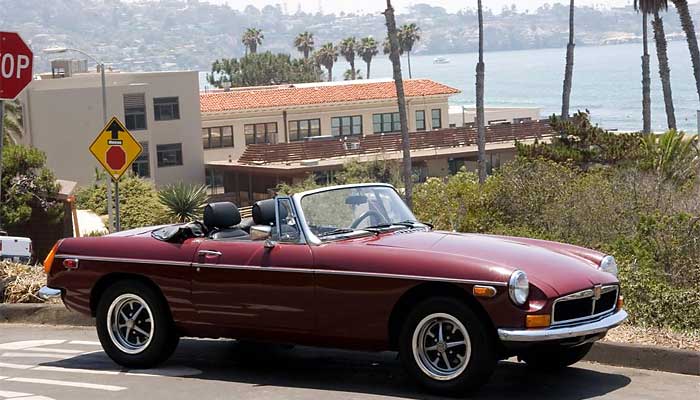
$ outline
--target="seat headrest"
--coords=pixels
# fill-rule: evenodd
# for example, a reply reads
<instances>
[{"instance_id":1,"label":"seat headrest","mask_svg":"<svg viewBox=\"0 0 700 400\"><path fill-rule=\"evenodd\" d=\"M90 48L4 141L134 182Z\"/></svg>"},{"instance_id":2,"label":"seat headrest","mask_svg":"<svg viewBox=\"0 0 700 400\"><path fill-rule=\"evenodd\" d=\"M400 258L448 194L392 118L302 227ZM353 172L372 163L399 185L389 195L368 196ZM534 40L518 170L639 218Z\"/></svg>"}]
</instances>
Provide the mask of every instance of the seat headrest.
<instances>
[{"instance_id":1,"label":"seat headrest","mask_svg":"<svg viewBox=\"0 0 700 400\"><path fill-rule=\"evenodd\" d=\"M206 206L204 210L204 224L209 228L226 228L237 225L241 222L241 218L240 213L236 205L230 202L217 202L215 203L211 203Z\"/></svg>"},{"instance_id":2,"label":"seat headrest","mask_svg":"<svg viewBox=\"0 0 700 400\"><path fill-rule=\"evenodd\" d=\"M256 225L274 225L276 220L275 213L275 199L269 199L256 202L253 206L252 210L252 214L253 220Z\"/></svg>"}]
</instances>

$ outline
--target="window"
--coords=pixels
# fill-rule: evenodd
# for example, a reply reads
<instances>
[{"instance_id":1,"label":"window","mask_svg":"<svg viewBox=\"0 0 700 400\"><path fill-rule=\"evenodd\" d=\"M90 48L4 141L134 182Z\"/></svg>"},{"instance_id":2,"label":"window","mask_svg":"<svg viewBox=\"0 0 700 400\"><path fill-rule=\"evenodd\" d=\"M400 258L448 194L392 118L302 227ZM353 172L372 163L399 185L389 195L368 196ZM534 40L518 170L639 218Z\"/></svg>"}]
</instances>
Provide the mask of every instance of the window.
<instances>
[{"instance_id":1,"label":"window","mask_svg":"<svg viewBox=\"0 0 700 400\"><path fill-rule=\"evenodd\" d=\"M303 120L289 121L289 141L296 141L303 140L309 137L320 136L321 134L320 123L320 119L311 119L307 120Z\"/></svg>"},{"instance_id":2,"label":"window","mask_svg":"<svg viewBox=\"0 0 700 400\"><path fill-rule=\"evenodd\" d=\"M450 174L453 175L457 174L465 165L466 158L451 158L449 159L448 160L448 166Z\"/></svg>"},{"instance_id":3,"label":"window","mask_svg":"<svg viewBox=\"0 0 700 400\"><path fill-rule=\"evenodd\" d=\"M146 117L145 94L141 93L139 94L125 94L123 97L125 121L126 128L133 131L138 130L147 130Z\"/></svg>"},{"instance_id":4,"label":"window","mask_svg":"<svg viewBox=\"0 0 700 400\"><path fill-rule=\"evenodd\" d=\"M146 178L150 177L149 152L148 142L140 142L143 149L141 153L132 164L132 170L135 175L139 177Z\"/></svg>"},{"instance_id":5,"label":"window","mask_svg":"<svg viewBox=\"0 0 700 400\"><path fill-rule=\"evenodd\" d=\"M202 134L203 148L205 149L229 147L234 147L233 130L232 126L223 126L221 127L202 128Z\"/></svg>"},{"instance_id":6,"label":"window","mask_svg":"<svg viewBox=\"0 0 700 400\"><path fill-rule=\"evenodd\" d=\"M373 114L373 127L374 133L384 133L397 132L401 130L400 119L398 112L392 113Z\"/></svg>"},{"instance_id":7,"label":"window","mask_svg":"<svg viewBox=\"0 0 700 400\"><path fill-rule=\"evenodd\" d=\"M437 129L442 128L441 117L441 110L439 109L432 109L431 111L431 115L432 123L431 125L432 129Z\"/></svg>"},{"instance_id":8,"label":"window","mask_svg":"<svg viewBox=\"0 0 700 400\"><path fill-rule=\"evenodd\" d=\"M244 130L246 145L250 144L265 143L276 143L275 139L277 134L277 122L273 122L269 123L248 124L244 125Z\"/></svg>"},{"instance_id":9,"label":"window","mask_svg":"<svg viewBox=\"0 0 700 400\"><path fill-rule=\"evenodd\" d=\"M205 168L205 183L207 187L207 191L209 195L217 194L221 194L225 192L224 185L223 180L224 182L223 172L213 169L209 168Z\"/></svg>"},{"instance_id":10,"label":"window","mask_svg":"<svg viewBox=\"0 0 700 400\"><path fill-rule=\"evenodd\" d=\"M426 130L426 122L425 118L426 118L424 110L416 110L415 114L416 116L416 130L418 131L422 131Z\"/></svg>"},{"instance_id":11,"label":"window","mask_svg":"<svg viewBox=\"0 0 700 400\"><path fill-rule=\"evenodd\" d=\"M343 117L335 117L331 118L331 132L333 136L337 136L362 135L362 116L345 116Z\"/></svg>"},{"instance_id":12,"label":"window","mask_svg":"<svg viewBox=\"0 0 700 400\"><path fill-rule=\"evenodd\" d=\"M153 98L154 106L154 119L157 121L161 121L176 120L180 119L179 108L179 97L165 97L161 98Z\"/></svg>"},{"instance_id":13,"label":"window","mask_svg":"<svg viewBox=\"0 0 700 400\"><path fill-rule=\"evenodd\" d=\"M182 152L182 146L181 142L176 144L169 144L157 145L157 159L158 167L163 167L176 166L183 165Z\"/></svg>"}]
</instances>

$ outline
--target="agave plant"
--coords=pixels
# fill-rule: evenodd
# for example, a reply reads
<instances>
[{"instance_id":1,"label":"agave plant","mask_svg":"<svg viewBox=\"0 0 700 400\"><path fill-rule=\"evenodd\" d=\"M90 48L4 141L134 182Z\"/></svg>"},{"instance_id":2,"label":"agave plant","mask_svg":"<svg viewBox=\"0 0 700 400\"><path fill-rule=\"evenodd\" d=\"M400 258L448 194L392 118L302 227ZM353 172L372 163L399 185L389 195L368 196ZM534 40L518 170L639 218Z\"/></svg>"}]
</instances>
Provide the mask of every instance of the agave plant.
<instances>
[{"instance_id":1,"label":"agave plant","mask_svg":"<svg viewBox=\"0 0 700 400\"><path fill-rule=\"evenodd\" d=\"M169 215L180 222L185 222L197 219L201 214L204 206L207 200L207 195L206 186L202 185L194 185L182 183L177 183L167 186L158 192L158 196L160 201L166 208Z\"/></svg>"}]
</instances>

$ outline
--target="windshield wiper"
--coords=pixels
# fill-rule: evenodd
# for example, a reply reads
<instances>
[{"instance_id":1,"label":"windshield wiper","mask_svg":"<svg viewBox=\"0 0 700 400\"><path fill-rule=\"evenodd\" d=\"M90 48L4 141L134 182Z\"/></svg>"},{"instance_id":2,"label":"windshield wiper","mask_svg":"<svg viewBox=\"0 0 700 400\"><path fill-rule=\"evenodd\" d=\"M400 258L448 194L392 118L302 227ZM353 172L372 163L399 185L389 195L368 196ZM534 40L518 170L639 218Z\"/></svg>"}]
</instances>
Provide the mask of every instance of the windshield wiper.
<instances>
[{"instance_id":1,"label":"windshield wiper","mask_svg":"<svg viewBox=\"0 0 700 400\"><path fill-rule=\"evenodd\" d=\"M316 236L320 238L324 237L337 235L349 233L352 233L358 230L350 228L349 228L339 228L326 232L321 233Z\"/></svg>"},{"instance_id":2,"label":"windshield wiper","mask_svg":"<svg viewBox=\"0 0 700 400\"><path fill-rule=\"evenodd\" d=\"M386 229L391 228L397 226L401 226L405 227L414 228L422 224L416 221L413 221L407 220L405 221L394 222L388 223L375 225L364 228L362 229Z\"/></svg>"}]
</instances>

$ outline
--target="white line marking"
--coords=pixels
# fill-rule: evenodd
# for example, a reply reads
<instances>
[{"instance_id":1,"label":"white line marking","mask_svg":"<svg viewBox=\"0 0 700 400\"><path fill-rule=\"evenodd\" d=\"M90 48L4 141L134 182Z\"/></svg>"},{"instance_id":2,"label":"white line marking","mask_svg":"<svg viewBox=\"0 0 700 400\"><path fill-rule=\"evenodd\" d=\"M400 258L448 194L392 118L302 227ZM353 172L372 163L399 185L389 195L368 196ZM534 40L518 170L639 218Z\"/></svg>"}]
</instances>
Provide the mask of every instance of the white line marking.
<instances>
[{"instance_id":1,"label":"white line marking","mask_svg":"<svg viewBox=\"0 0 700 400\"><path fill-rule=\"evenodd\" d=\"M0 362L0 368L19 369L23 369L21 370L33 368L35 366L33 365L17 364Z\"/></svg>"},{"instance_id":2,"label":"white line marking","mask_svg":"<svg viewBox=\"0 0 700 400\"><path fill-rule=\"evenodd\" d=\"M83 388L107 391L121 391L126 389L125 387L108 385L95 384L80 382L66 381L46 379L26 378L17 377L13 378L7 379L7 381L27 383L31 383L51 385Z\"/></svg>"},{"instance_id":3,"label":"white line marking","mask_svg":"<svg viewBox=\"0 0 700 400\"><path fill-rule=\"evenodd\" d=\"M0 380L2 380L8 378L7 376L0 376Z\"/></svg>"},{"instance_id":4,"label":"white line marking","mask_svg":"<svg viewBox=\"0 0 700 400\"><path fill-rule=\"evenodd\" d=\"M0 398L6 398L21 397L30 396L33 394L27 393L0 390Z\"/></svg>"},{"instance_id":5,"label":"white line marking","mask_svg":"<svg viewBox=\"0 0 700 400\"><path fill-rule=\"evenodd\" d=\"M71 354L71 355L84 353L80 350L61 349L47 348L40 347L42 348L29 348L23 349L24 351L41 352L55 353L66 354Z\"/></svg>"},{"instance_id":6,"label":"white line marking","mask_svg":"<svg viewBox=\"0 0 700 400\"><path fill-rule=\"evenodd\" d=\"M76 340L68 342L71 344L80 345L88 345L101 346L101 343L98 341L87 341Z\"/></svg>"},{"instance_id":7,"label":"white line marking","mask_svg":"<svg viewBox=\"0 0 700 400\"><path fill-rule=\"evenodd\" d=\"M33 347L60 344L65 342L65 340L31 340L27 341L20 341L0 344L0 349L5 350L21 350Z\"/></svg>"},{"instance_id":8,"label":"white line marking","mask_svg":"<svg viewBox=\"0 0 700 400\"><path fill-rule=\"evenodd\" d=\"M54 358L61 359L70 358L70 356L52 353L21 353L9 352L7 353L3 353L1 357L13 357L36 358Z\"/></svg>"},{"instance_id":9,"label":"white line marking","mask_svg":"<svg viewBox=\"0 0 700 400\"><path fill-rule=\"evenodd\" d=\"M37 371L58 372L79 373L92 374L115 375L119 374L122 371L116 370L99 370L87 369L71 368L48 366L37 366L31 370Z\"/></svg>"}]
</instances>

